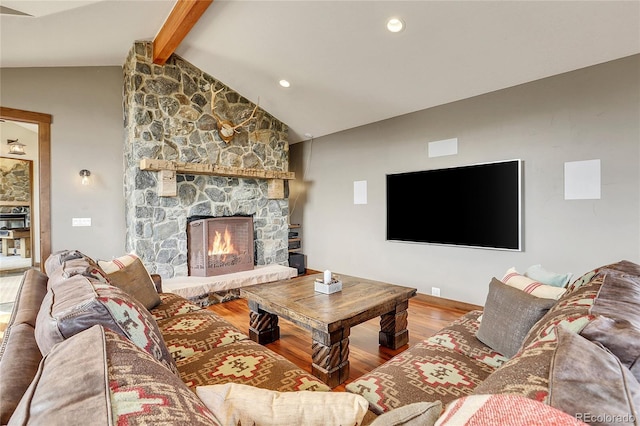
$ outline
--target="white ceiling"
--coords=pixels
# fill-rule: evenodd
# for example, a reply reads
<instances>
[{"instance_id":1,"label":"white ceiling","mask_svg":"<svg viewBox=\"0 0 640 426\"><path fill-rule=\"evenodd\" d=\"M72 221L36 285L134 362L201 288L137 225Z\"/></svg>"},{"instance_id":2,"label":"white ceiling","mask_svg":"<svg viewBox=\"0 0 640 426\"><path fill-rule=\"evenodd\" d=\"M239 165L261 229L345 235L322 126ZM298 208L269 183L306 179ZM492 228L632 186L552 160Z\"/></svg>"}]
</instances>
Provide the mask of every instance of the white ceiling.
<instances>
[{"instance_id":1,"label":"white ceiling","mask_svg":"<svg viewBox=\"0 0 640 426\"><path fill-rule=\"evenodd\" d=\"M305 134L320 136L631 55L640 53L640 1L480 1L364 1L271 1L215 0L175 52L182 57L254 102L290 126L290 142L306 139ZM173 7L174 0L32 1L0 0L0 5L34 16L0 15L0 67L37 67L122 65L134 41L153 39ZM394 15L406 21L406 30L397 34L389 33L385 27L386 20ZM283 89L277 84L283 77L291 82L291 88Z\"/></svg>"}]
</instances>

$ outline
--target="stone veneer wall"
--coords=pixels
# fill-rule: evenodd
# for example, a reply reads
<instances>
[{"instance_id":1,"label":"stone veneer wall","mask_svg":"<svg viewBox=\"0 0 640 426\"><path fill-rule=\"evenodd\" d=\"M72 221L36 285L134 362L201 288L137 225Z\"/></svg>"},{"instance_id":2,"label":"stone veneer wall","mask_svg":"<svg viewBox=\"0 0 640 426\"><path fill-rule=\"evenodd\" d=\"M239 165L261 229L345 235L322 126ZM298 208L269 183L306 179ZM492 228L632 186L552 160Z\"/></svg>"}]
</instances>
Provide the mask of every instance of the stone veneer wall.
<instances>
[{"instance_id":1,"label":"stone veneer wall","mask_svg":"<svg viewBox=\"0 0 640 426\"><path fill-rule=\"evenodd\" d=\"M31 221L31 214L30 210L31 198L31 172L32 166L31 161L5 157L0 157L0 213L27 213L25 227L30 227ZM2 206L3 202L8 202L11 206ZM23 207L19 204L24 201Z\"/></svg>"},{"instance_id":2,"label":"stone veneer wall","mask_svg":"<svg viewBox=\"0 0 640 426\"><path fill-rule=\"evenodd\" d=\"M26 206L30 204L31 196L31 176L30 172L31 166L31 161L2 157L0 160L0 202L4 201L11 202L25 202Z\"/></svg>"},{"instance_id":3,"label":"stone veneer wall","mask_svg":"<svg viewBox=\"0 0 640 426\"><path fill-rule=\"evenodd\" d=\"M186 218L194 215L223 216L252 214L254 219L255 259L257 265L276 264L288 265L288 199L273 200L267 199L267 180L177 174L177 197L159 197L157 190L157 172L141 171L139 167L140 160L145 158L208 163L237 167L281 171L289 171L288 127L259 108L256 117L227 144L218 135L215 119L211 116L211 87L224 90L216 96L216 115L237 124L247 118L255 106L246 99L176 55L172 55L164 66L152 64L152 43L136 41L124 65L125 174L124 179L127 234L125 248L138 254L152 274L157 272L165 278L188 275L187 263Z\"/></svg>"}]
</instances>

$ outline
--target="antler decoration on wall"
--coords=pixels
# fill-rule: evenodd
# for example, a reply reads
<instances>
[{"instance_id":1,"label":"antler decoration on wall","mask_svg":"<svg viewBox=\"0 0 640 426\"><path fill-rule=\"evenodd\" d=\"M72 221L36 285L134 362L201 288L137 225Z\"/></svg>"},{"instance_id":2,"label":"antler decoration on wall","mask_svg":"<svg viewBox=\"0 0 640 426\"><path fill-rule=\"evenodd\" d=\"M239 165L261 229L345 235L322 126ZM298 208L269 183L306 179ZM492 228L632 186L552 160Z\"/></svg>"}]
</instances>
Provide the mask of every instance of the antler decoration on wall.
<instances>
[{"instance_id":1,"label":"antler decoration on wall","mask_svg":"<svg viewBox=\"0 0 640 426\"><path fill-rule=\"evenodd\" d=\"M240 133L238 129L242 127L246 124L251 120L255 118L255 114L257 110L259 104L259 100L252 112L250 117L239 124L235 125L229 120L224 120L217 116L215 112L215 101L216 95L224 89L224 88L214 92L212 85L211 89L212 95L211 104L211 108L212 116L216 119L217 123L217 127L219 132L220 137L228 144L236 133Z\"/></svg>"}]
</instances>

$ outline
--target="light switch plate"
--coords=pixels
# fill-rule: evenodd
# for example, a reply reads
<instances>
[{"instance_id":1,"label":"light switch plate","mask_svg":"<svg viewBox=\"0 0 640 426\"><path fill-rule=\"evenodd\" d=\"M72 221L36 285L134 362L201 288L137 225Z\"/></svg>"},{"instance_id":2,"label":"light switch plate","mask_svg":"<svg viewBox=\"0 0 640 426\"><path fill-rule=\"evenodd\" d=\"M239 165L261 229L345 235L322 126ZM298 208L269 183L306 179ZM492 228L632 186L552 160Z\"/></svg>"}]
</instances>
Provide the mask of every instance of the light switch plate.
<instances>
[{"instance_id":1,"label":"light switch plate","mask_svg":"<svg viewBox=\"0 0 640 426\"><path fill-rule=\"evenodd\" d=\"M72 226L76 227L77 226L91 226L91 218L72 218Z\"/></svg>"}]
</instances>

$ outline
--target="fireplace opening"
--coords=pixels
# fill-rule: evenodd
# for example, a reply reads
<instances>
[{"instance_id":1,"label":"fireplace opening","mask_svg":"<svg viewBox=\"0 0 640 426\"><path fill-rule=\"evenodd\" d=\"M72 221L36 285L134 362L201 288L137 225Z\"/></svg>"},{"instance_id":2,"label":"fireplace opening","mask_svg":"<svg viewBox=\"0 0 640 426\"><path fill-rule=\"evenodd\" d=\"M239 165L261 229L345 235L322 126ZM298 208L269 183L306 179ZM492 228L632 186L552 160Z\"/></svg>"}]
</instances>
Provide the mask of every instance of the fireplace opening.
<instances>
[{"instance_id":1,"label":"fireplace opening","mask_svg":"<svg viewBox=\"0 0 640 426\"><path fill-rule=\"evenodd\" d=\"M254 241L253 218L249 216L226 216L224 217L211 217L205 218L195 217L187 220L187 234L188 268L190 276L206 277L254 269Z\"/></svg>"}]
</instances>

